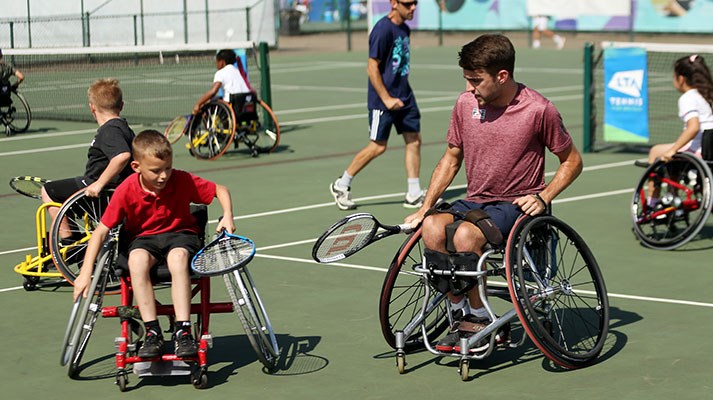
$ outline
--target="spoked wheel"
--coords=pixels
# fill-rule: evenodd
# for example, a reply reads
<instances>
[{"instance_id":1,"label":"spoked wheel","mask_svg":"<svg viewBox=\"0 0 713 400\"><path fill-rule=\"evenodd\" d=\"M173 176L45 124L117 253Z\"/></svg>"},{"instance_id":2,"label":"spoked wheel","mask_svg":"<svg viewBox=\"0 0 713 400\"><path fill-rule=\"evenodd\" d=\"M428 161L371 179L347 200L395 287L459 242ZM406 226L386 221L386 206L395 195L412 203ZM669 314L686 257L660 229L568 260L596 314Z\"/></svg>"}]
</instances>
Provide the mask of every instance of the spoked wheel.
<instances>
[{"instance_id":1,"label":"spoked wheel","mask_svg":"<svg viewBox=\"0 0 713 400\"><path fill-rule=\"evenodd\" d=\"M279 357L279 349L276 338L265 308L249 272L245 266L224 275L224 279L236 313L239 318L251 345L256 352L258 359L268 371L274 371Z\"/></svg>"},{"instance_id":2,"label":"spoked wheel","mask_svg":"<svg viewBox=\"0 0 713 400\"><path fill-rule=\"evenodd\" d=\"M231 106L227 103L221 100L214 100L203 106L200 113L192 118L188 132L189 144L191 153L199 159L213 160L223 155L227 150L232 142L235 131L235 115Z\"/></svg>"},{"instance_id":3,"label":"spoked wheel","mask_svg":"<svg viewBox=\"0 0 713 400\"><path fill-rule=\"evenodd\" d=\"M552 361L564 367L572 369L587 366L593 363L602 350L606 339L609 323L609 307L606 289L599 267L590 250L579 235L569 226L552 216L522 217L512 229L505 256L507 280L512 301L519 318L528 335L538 348Z\"/></svg>"},{"instance_id":4,"label":"spoked wheel","mask_svg":"<svg viewBox=\"0 0 713 400\"><path fill-rule=\"evenodd\" d=\"M68 375L72 378L76 377L80 363L97 319L100 314L110 272L115 261L115 250L112 241L102 249L100 257L98 258L96 271L89 288L89 295L87 299L80 297L73 306L63 340L63 346L60 364L64 365L68 364Z\"/></svg>"},{"instance_id":5,"label":"spoked wheel","mask_svg":"<svg viewBox=\"0 0 713 400\"><path fill-rule=\"evenodd\" d=\"M421 229L410 234L397 252L387 272L381 291L379 309L379 318L383 336L389 346L396 349L396 342L395 333L402 330L421 312L426 290L424 282L421 275L413 271L413 266L422 264L424 247L421 238ZM436 300L443 295L431 289L430 301L435 308L426 319L425 324L429 341L433 341L447 329L449 324L445 302ZM404 350L409 351L424 348L423 337L421 329L416 329L409 337L405 339Z\"/></svg>"},{"instance_id":6,"label":"spoked wheel","mask_svg":"<svg viewBox=\"0 0 713 400\"><path fill-rule=\"evenodd\" d=\"M8 122L14 133L21 133L27 131L31 122L31 112L27 102L22 94L14 90L11 94L12 104L9 110L9 115Z\"/></svg>"},{"instance_id":7,"label":"spoked wheel","mask_svg":"<svg viewBox=\"0 0 713 400\"><path fill-rule=\"evenodd\" d=\"M260 100L257 107L258 120L252 124L255 124L245 131L245 138L259 153L269 153L275 150L279 144L280 138L280 128L277 119L272 110L264 101Z\"/></svg>"},{"instance_id":8,"label":"spoked wheel","mask_svg":"<svg viewBox=\"0 0 713 400\"><path fill-rule=\"evenodd\" d=\"M52 257L55 264L60 272L68 282L73 283L83 264L84 254L93 230L98 226L102 215L108 204L113 190L102 191L99 197L90 197L85 195L83 191L77 192L64 202L51 226L49 240ZM112 269L108 277L107 292L117 292L120 287L120 281Z\"/></svg>"},{"instance_id":9,"label":"spoked wheel","mask_svg":"<svg viewBox=\"0 0 713 400\"><path fill-rule=\"evenodd\" d=\"M678 153L668 162L657 161L649 166L640 180L633 196L631 213L633 222L633 230L638 240L645 246L656 249L669 250L681 246L695 237L705 224L710 214L712 201L711 192L711 171L705 162L694 154Z\"/></svg>"}]
</instances>

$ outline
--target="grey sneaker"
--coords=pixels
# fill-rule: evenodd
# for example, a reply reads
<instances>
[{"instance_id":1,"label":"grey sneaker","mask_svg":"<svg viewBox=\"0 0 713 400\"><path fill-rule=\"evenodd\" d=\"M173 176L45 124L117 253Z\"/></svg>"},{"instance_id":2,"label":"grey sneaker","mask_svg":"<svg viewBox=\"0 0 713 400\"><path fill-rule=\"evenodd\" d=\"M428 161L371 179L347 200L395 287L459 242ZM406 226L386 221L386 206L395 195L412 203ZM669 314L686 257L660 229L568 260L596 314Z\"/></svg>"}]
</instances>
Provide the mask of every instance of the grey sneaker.
<instances>
[{"instance_id":1,"label":"grey sneaker","mask_svg":"<svg viewBox=\"0 0 713 400\"><path fill-rule=\"evenodd\" d=\"M425 198L426 191L422 190L417 197L411 197L407 192L403 205L406 208L420 208L423 204L423 202Z\"/></svg>"},{"instance_id":2,"label":"grey sneaker","mask_svg":"<svg viewBox=\"0 0 713 400\"><path fill-rule=\"evenodd\" d=\"M337 186L338 178L336 181L330 184L330 191L334 198L336 204L339 209L344 210L349 210L356 209L356 204L352 201L350 188L343 189Z\"/></svg>"}]
</instances>

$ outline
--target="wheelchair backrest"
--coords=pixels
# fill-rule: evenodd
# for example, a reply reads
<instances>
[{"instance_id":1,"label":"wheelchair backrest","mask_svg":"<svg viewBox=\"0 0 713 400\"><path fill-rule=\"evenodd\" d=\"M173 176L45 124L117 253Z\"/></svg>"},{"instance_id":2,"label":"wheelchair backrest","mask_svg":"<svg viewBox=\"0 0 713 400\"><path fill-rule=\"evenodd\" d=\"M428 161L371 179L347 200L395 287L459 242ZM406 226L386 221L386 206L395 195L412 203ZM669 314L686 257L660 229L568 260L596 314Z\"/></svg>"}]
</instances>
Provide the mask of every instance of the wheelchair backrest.
<instances>
[{"instance_id":1,"label":"wheelchair backrest","mask_svg":"<svg viewBox=\"0 0 713 400\"><path fill-rule=\"evenodd\" d=\"M242 123L258 120L257 109L257 105L258 101L257 96L253 91L248 93L236 93L230 95L230 102L236 117L236 122L239 126Z\"/></svg>"}]
</instances>

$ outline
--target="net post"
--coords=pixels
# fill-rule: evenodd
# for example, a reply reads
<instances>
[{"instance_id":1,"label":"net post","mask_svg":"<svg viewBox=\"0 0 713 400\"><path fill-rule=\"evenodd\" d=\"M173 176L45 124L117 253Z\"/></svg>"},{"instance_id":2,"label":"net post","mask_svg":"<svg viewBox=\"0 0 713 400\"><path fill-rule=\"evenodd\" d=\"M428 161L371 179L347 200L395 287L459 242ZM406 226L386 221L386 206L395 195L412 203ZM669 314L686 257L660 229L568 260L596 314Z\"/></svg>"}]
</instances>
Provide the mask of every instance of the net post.
<instances>
[{"instance_id":1,"label":"net post","mask_svg":"<svg viewBox=\"0 0 713 400\"><path fill-rule=\"evenodd\" d=\"M590 41L584 44L584 58L583 62L584 66L584 73L583 92L584 96L583 101L583 153L590 153L592 150L593 141L592 122L593 117L592 106L593 86L593 55L594 45Z\"/></svg>"},{"instance_id":2,"label":"net post","mask_svg":"<svg viewBox=\"0 0 713 400\"><path fill-rule=\"evenodd\" d=\"M269 48L267 42L260 42L259 45L260 67L261 79L261 93L260 95L262 99L268 106L272 108L271 93L270 71L269 66Z\"/></svg>"}]
</instances>

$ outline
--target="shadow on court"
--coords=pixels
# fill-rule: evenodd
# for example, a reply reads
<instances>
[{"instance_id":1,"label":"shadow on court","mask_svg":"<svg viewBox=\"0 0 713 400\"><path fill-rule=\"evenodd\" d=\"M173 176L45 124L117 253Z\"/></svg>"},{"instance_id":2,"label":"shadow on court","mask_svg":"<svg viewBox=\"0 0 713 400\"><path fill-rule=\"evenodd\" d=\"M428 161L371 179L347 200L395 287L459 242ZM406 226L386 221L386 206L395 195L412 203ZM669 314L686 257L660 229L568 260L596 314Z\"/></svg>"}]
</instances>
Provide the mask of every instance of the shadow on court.
<instances>
[{"instance_id":1,"label":"shadow on court","mask_svg":"<svg viewBox=\"0 0 713 400\"><path fill-rule=\"evenodd\" d=\"M329 364L329 359L312 353L322 338L317 336L305 337L298 337L277 334L276 338L280 349L280 354L275 371L267 371L259 362L253 349L245 335L233 335L215 338L213 348L208 351L208 387L213 387L228 383L231 376L237 375L242 368L262 368L263 373L278 376L288 376L309 374L322 370ZM114 380L117 372L113 354L108 354L81 364L76 380L88 381L99 380ZM128 392L143 386L161 386L166 387L191 384L190 375L172 376L157 376L140 378L132 374L131 366L128 367L129 381Z\"/></svg>"}]
</instances>

